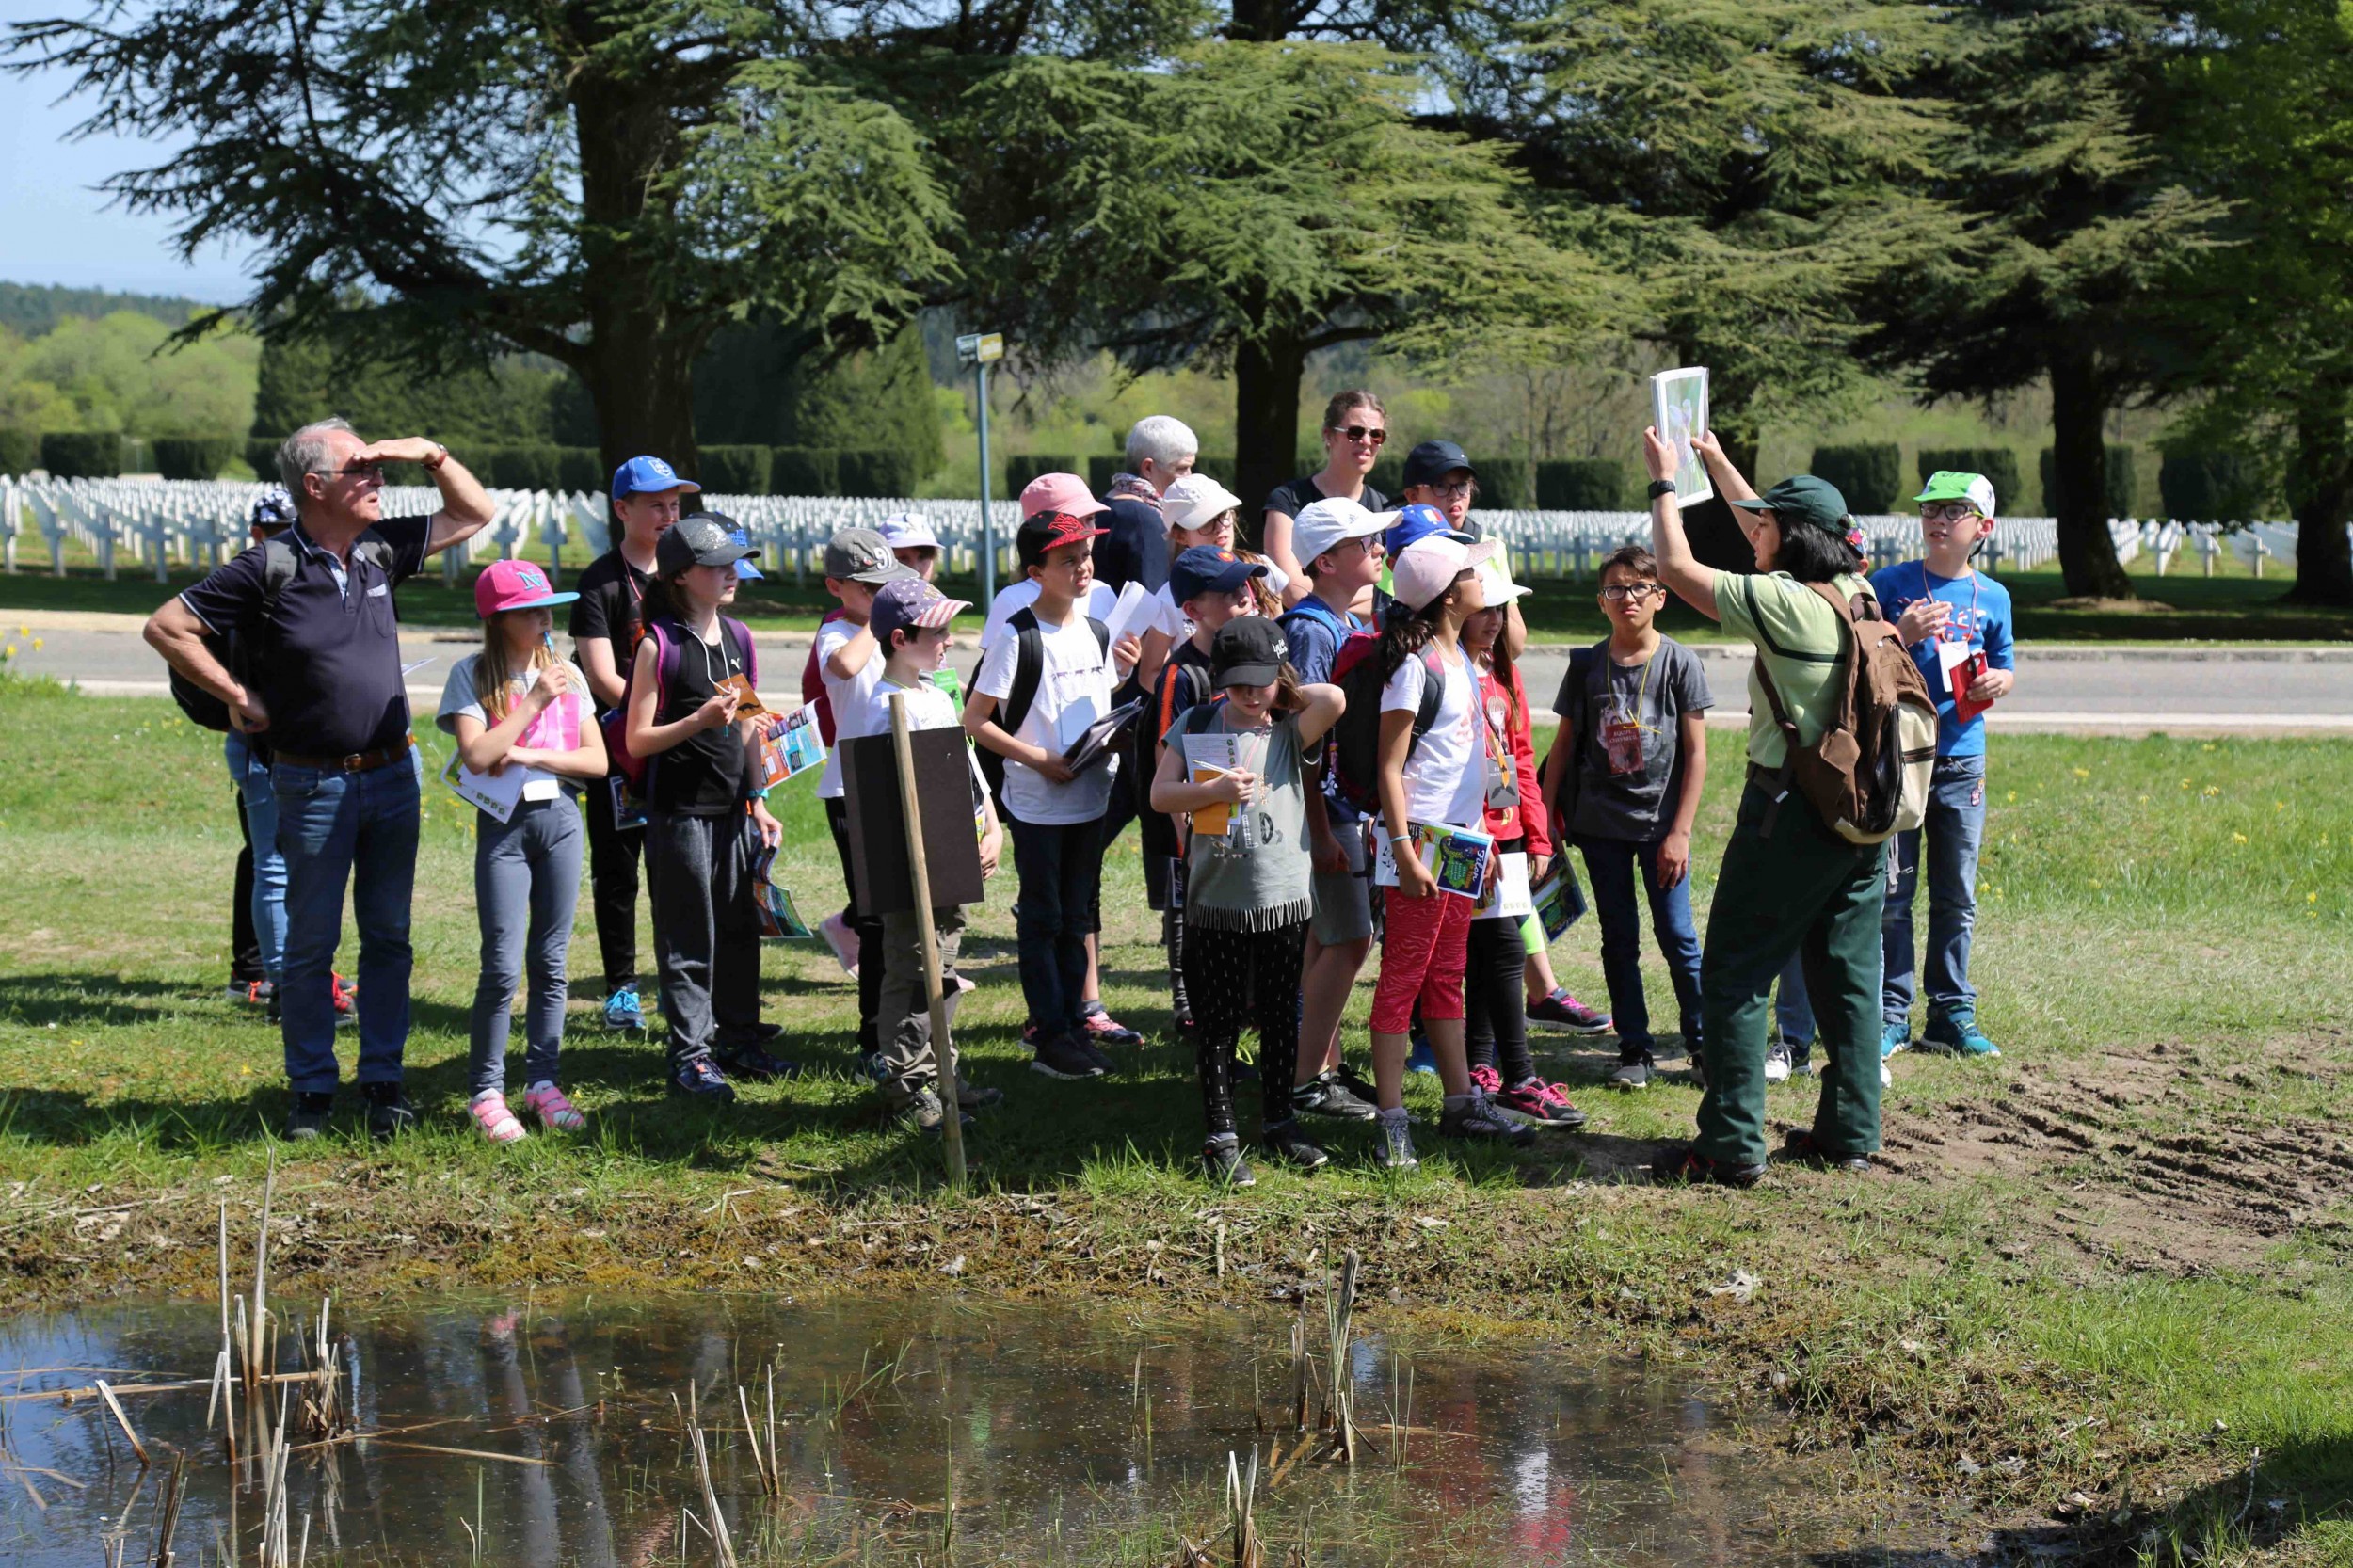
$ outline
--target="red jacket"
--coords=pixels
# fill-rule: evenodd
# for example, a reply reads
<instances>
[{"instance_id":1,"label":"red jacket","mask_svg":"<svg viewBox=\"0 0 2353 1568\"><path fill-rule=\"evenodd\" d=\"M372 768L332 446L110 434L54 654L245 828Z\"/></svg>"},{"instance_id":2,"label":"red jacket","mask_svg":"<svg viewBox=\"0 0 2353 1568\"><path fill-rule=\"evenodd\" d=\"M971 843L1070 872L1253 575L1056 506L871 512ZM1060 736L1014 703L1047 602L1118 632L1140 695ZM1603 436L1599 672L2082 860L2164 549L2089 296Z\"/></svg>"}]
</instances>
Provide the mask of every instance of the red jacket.
<instances>
[{"instance_id":1,"label":"red jacket","mask_svg":"<svg viewBox=\"0 0 2353 1568\"><path fill-rule=\"evenodd\" d=\"M1490 669L1481 671L1481 693L1490 735L1506 744L1518 783L1519 804L1499 809L1490 806L1485 814L1483 830L1499 840L1524 837L1526 852L1531 856L1549 856L1553 851L1532 749L1531 727L1524 686L1514 668L1510 694Z\"/></svg>"}]
</instances>

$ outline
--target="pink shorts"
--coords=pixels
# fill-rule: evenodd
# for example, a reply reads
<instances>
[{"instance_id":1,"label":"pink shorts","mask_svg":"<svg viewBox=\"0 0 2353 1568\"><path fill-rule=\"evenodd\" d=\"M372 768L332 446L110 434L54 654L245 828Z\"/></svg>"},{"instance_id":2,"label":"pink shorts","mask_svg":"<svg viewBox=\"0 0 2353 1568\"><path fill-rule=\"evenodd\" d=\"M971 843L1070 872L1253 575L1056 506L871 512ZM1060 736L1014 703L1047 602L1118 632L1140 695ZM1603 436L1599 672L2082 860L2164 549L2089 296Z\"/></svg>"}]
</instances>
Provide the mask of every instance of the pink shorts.
<instances>
[{"instance_id":1,"label":"pink shorts","mask_svg":"<svg viewBox=\"0 0 2353 1568\"><path fill-rule=\"evenodd\" d=\"M1417 900L1393 888L1385 888L1385 935L1369 1027L1378 1033L1407 1033L1417 998L1422 1019L1462 1019L1465 1016L1464 985L1467 934L1472 921L1473 901L1443 892Z\"/></svg>"}]
</instances>

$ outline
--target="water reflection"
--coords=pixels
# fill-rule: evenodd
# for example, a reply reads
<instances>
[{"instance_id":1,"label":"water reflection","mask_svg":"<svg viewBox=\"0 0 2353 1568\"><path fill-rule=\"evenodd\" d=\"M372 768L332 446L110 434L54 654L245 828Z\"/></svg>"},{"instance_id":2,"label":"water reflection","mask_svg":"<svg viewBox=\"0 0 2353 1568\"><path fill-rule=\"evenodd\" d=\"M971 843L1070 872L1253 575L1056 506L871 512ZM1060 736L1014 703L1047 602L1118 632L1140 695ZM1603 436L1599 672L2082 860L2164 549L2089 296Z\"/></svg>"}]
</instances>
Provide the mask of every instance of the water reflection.
<instances>
[{"instance_id":1,"label":"water reflection","mask_svg":"<svg viewBox=\"0 0 2353 1568\"><path fill-rule=\"evenodd\" d=\"M1781 1524L1791 1485L1737 1446L1715 1414L1676 1379L1517 1347L1488 1354L1362 1337L1350 1357L1360 1421L1373 1430L1355 1472L1290 1454L1289 1320L1272 1312L1137 1320L1115 1312L897 1300L802 1306L754 1298L585 1298L368 1313L342 1340L356 1440L296 1448L288 1468L289 1529L322 1561L488 1561L591 1568L715 1560L682 1418L688 1411L708 1434L712 1485L744 1562L937 1562L952 1535L957 1562L1168 1562L1181 1532L1199 1540L1221 1524L1226 1455L1259 1446L1266 1474L1283 1473L1257 1515L1276 1552L1305 1535L1315 1562L1751 1564L1801 1558ZM200 1388L220 1336L215 1308L171 1304L25 1317L0 1328L0 1382L9 1393L177 1377L198 1380L197 1391L126 1397L130 1417L151 1448L189 1450L188 1496L177 1537L180 1562L253 1560L263 1496L226 1463ZM127 1541L125 1561L152 1560L158 1477L143 1476L101 1404L49 1398L0 1403L0 1560L35 1565L100 1561L109 1533ZM744 1415L764 1448L771 1397L780 1498L766 1496Z\"/></svg>"}]
</instances>

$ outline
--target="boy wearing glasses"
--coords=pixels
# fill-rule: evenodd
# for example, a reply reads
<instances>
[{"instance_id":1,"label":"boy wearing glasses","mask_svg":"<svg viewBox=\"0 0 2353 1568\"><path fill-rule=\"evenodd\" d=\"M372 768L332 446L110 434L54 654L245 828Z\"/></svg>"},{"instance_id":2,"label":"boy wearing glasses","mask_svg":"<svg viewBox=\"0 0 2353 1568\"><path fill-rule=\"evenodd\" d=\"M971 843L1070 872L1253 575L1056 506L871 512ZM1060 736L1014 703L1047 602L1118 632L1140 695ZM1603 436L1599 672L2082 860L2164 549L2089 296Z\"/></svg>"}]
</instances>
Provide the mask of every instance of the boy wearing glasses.
<instances>
[{"instance_id":1,"label":"boy wearing glasses","mask_svg":"<svg viewBox=\"0 0 2353 1568\"><path fill-rule=\"evenodd\" d=\"M1622 1057L1609 1082L1625 1090L1647 1087L1656 1066L1640 963L1638 888L1648 903L1655 935L1674 989L1685 1048L1695 1072L1701 1058L1700 947L1689 897L1689 840L1707 766L1705 712L1713 704L1704 668L1693 650L1658 632L1654 621L1666 598L1651 551L1628 544L1604 562L1598 599L1612 630L1606 641L1575 653L1553 708L1561 720L1542 786L1583 858L1601 931L1602 957Z\"/></svg>"}]
</instances>

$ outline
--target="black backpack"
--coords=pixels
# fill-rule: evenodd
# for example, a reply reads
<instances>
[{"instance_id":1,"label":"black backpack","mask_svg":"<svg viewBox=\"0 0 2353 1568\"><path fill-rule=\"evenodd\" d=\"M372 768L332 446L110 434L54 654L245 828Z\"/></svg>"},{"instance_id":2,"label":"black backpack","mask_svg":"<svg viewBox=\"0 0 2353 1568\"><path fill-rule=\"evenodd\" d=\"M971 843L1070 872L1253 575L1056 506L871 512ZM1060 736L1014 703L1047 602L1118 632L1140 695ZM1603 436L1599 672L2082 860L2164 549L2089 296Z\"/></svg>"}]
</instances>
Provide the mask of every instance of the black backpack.
<instances>
[{"instance_id":1,"label":"black backpack","mask_svg":"<svg viewBox=\"0 0 2353 1568\"><path fill-rule=\"evenodd\" d=\"M1155 748L1168 727L1195 710L1214 712L1216 694L1211 688L1209 670L1202 665L1176 663L1172 656L1162 676L1170 698L1164 711L1155 711L1153 724L1137 724L1131 747L1141 840L1146 854L1174 857L1178 852L1178 836L1172 817L1149 808L1149 793L1156 768Z\"/></svg>"},{"instance_id":2,"label":"black backpack","mask_svg":"<svg viewBox=\"0 0 2353 1568\"><path fill-rule=\"evenodd\" d=\"M1017 635L1016 668L1011 690L992 720L1008 733L1016 735L1033 704L1044 673L1044 632L1032 608L1026 606L1007 618L1006 627ZM982 773L1001 817L1006 814L1002 796L1005 759L987 745L975 747ZM1090 616L1086 619L1106 660L1109 656L1111 639L1107 624ZM977 668L970 687L977 689Z\"/></svg>"},{"instance_id":3,"label":"black backpack","mask_svg":"<svg viewBox=\"0 0 2353 1568\"><path fill-rule=\"evenodd\" d=\"M169 693L187 718L201 728L224 733L232 728L228 706L222 699L185 677L176 666L167 666ZM264 618L273 616L280 597L296 573L299 562L294 548L281 533L268 537L252 547L264 552L263 606ZM207 649L241 683L247 680L247 664L235 636L224 633L209 633L202 639ZM352 553L389 574L393 556L390 542L371 529L355 541Z\"/></svg>"}]
</instances>

